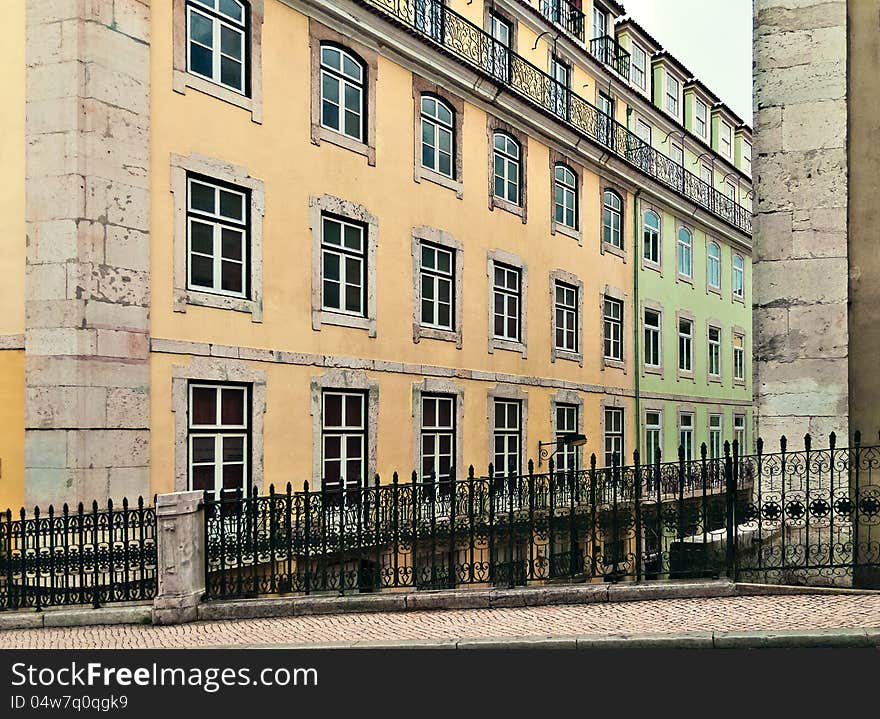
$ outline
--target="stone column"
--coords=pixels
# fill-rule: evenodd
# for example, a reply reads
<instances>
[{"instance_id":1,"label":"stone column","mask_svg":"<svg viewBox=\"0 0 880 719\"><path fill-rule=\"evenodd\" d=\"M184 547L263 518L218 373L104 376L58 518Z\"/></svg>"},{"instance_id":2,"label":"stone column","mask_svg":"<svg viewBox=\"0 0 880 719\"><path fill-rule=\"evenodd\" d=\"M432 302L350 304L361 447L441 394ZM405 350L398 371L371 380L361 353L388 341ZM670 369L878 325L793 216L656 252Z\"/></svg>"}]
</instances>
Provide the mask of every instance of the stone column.
<instances>
[{"instance_id":1,"label":"stone column","mask_svg":"<svg viewBox=\"0 0 880 719\"><path fill-rule=\"evenodd\" d=\"M200 490L161 495L157 496L156 511L157 518L158 590L153 606L152 614L153 624L176 624L197 620L197 607L205 592L205 530L202 504L203 494Z\"/></svg>"},{"instance_id":2,"label":"stone column","mask_svg":"<svg viewBox=\"0 0 880 719\"><path fill-rule=\"evenodd\" d=\"M149 184L150 0L26 0L27 19L26 120L27 163L26 182L26 467L25 500L31 506L149 495L149 249L150 205Z\"/></svg>"},{"instance_id":3,"label":"stone column","mask_svg":"<svg viewBox=\"0 0 880 719\"><path fill-rule=\"evenodd\" d=\"M754 169L755 203L753 285L754 306L755 392L759 432L774 450L779 436L786 433L795 449L806 431L815 436L814 446L826 446L828 433L837 431L842 445L848 433L848 399L847 120L847 9L845 0L754 0Z\"/></svg>"}]
</instances>

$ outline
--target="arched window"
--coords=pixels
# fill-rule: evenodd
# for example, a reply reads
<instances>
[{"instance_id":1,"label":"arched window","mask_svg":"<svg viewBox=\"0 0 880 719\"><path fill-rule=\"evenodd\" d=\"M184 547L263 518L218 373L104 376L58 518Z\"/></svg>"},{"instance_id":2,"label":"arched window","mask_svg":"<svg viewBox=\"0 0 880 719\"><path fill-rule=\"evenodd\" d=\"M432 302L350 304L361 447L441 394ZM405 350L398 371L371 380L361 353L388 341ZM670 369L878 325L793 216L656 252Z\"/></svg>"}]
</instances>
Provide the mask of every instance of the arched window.
<instances>
[{"instance_id":1,"label":"arched window","mask_svg":"<svg viewBox=\"0 0 880 719\"><path fill-rule=\"evenodd\" d=\"M321 125L361 142L365 141L366 134L365 97L366 69L364 64L356 55L336 45L322 44L321 49Z\"/></svg>"},{"instance_id":2,"label":"arched window","mask_svg":"<svg viewBox=\"0 0 880 719\"><path fill-rule=\"evenodd\" d=\"M556 164L554 170L554 218L557 223L576 230L578 225L578 215L577 176L570 168L562 164Z\"/></svg>"},{"instance_id":3,"label":"arched window","mask_svg":"<svg viewBox=\"0 0 880 719\"><path fill-rule=\"evenodd\" d=\"M707 280L710 287L716 289L720 289L721 285L721 252L720 247L715 241L709 241L707 248Z\"/></svg>"},{"instance_id":4,"label":"arched window","mask_svg":"<svg viewBox=\"0 0 880 719\"><path fill-rule=\"evenodd\" d=\"M681 227L678 232L678 274L689 278L693 276L693 238L691 233L686 227Z\"/></svg>"},{"instance_id":5,"label":"arched window","mask_svg":"<svg viewBox=\"0 0 880 719\"><path fill-rule=\"evenodd\" d=\"M516 205L520 205L521 162L520 157L520 146L511 136L503 132L495 132L493 137L494 157L494 196Z\"/></svg>"},{"instance_id":6,"label":"arched window","mask_svg":"<svg viewBox=\"0 0 880 719\"><path fill-rule=\"evenodd\" d=\"M605 190L603 197L603 241L618 248L622 249L623 245L622 234L622 199L617 193L611 190Z\"/></svg>"},{"instance_id":7,"label":"arched window","mask_svg":"<svg viewBox=\"0 0 880 719\"><path fill-rule=\"evenodd\" d=\"M453 163L455 136L454 138L454 114L452 108L442 100L432 95L422 95L421 104L422 166L450 178L454 178L454 168Z\"/></svg>"},{"instance_id":8,"label":"arched window","mask_svg":"<svg viewBox=\"0 0 880 719\"><path fill-rule=\"evenodd\" d=\"M186 7L187 13L187 70L243 95L247 92L246 54L248 49L245 38L249 8L247 4L238 0L188 0Z\"/></svg>"},{"instance_id":9,"label":"arched window","mask_svg":"<svg viewBox=\"0 0 880 719\"><path fill-rule=\"evenodd\" d=\"M659 216L654 212L649 210L644 213L643 228L643 251L645 260L656 264L660 264L660 221Z\"/></svg>"},{"instance_id":10,"label":"arched window","mask_svg":"<svg viewBox=\"0 0 880 719\"><path fill-rule=\"evenodd\" d=\"M733 258L733 273L732 290L735 297L744 298L744 260L742 256L736 253Z\"/></svg>"}]
</instances>

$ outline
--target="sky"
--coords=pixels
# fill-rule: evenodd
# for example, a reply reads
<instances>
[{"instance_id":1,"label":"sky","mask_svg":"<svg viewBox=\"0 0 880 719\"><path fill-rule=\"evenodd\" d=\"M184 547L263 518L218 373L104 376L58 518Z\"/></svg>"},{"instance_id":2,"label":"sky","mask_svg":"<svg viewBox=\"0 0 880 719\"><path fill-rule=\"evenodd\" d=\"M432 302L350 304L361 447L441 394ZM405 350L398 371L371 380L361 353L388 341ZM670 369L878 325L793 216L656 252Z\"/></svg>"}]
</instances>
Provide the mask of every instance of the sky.
<instances>
[{"instance_id":1,"label":"sky","mask_svg":"<svg viewBox=\"0 0 880 719\"><path fill-rule=\"evenodd\" d=\"M752 0L621 0L629 16L633 18L669 52L674 56L748 124L752 125Z\"/></svg>"}]
</instances>

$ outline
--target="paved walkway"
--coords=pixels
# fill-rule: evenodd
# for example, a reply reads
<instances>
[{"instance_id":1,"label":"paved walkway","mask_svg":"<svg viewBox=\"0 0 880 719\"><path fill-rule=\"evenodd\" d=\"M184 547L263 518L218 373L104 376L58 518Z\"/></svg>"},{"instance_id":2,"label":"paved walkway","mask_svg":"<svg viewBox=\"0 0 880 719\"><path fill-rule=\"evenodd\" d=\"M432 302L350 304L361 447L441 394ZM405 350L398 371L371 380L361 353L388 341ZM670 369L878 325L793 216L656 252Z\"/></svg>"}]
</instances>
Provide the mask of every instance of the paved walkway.
<instances>
[{"instance_id":1,"label":"paved walkway","mask_svg":"<svg viewBox=\"0 0 880 719\"><path fill-rule=\"evenodd\" d=\"M602 635L626 633L658 633L832 629L863 629L880 627L880 594L876 595L829 595L761 596L661 600L558 606L331 615L196 623L177 626L130 625L0 631L0 648L187 648L229 645L260 645L323 644L332 642L523 637L541 635Z\"/></svg>"}]
</instances>

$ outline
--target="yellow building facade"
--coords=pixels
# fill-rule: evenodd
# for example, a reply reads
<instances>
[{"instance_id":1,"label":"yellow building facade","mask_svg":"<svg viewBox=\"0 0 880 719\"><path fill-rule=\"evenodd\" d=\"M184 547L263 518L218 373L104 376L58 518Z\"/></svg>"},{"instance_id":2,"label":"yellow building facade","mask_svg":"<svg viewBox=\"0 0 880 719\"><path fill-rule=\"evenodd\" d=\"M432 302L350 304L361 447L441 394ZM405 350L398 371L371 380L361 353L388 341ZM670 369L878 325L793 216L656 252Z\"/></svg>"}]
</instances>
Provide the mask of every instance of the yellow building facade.
<instances>
[{"instance_id":1,"label":"yellow building facade","mask_svg":"<svg viewBox=\"0 0 880 719\"><path fill-rule=\"evenodd\" d=\"M729 244L748 248L748 226L659 177L655 167L586 137L572 117L579 92L592 107L613 96L611 117L600 113L593 133L633 138L634 109L652 101L591 47L589 19L602 24L587 6L580 26L529 2L423 2L283 0L169 0L163 3L117 2L112 15L51 16L30 0L20 0L18 45L4 46L3 70L22 100L1 110L0 154L21 181L4 195L4 265L12 281L4 285L0 385L6 431L0 439L0 504L12 506L196 489L339 486L402 474L464 475L468 466L520 474L545 442L583 433L587 447L562 449L555 459L570 467L595 452L603 464L615 450L630 456L643 437L635 407L642 329L633 297L642 249L642 203L646 200ZM75 86L45 87L78 55L93 69L83 92ZM40 119L61 105L79 108L60 147L45 139L65 118ZM544 107L515 87L522 57L534 66L529 86ZM46 196L68 187L82 205L61 209ZM610 36L623 9L600 5ZM478 45L484 68L462 59ZM53 257L46 238L68 247Z\"/></svg>"}]
</instances>

